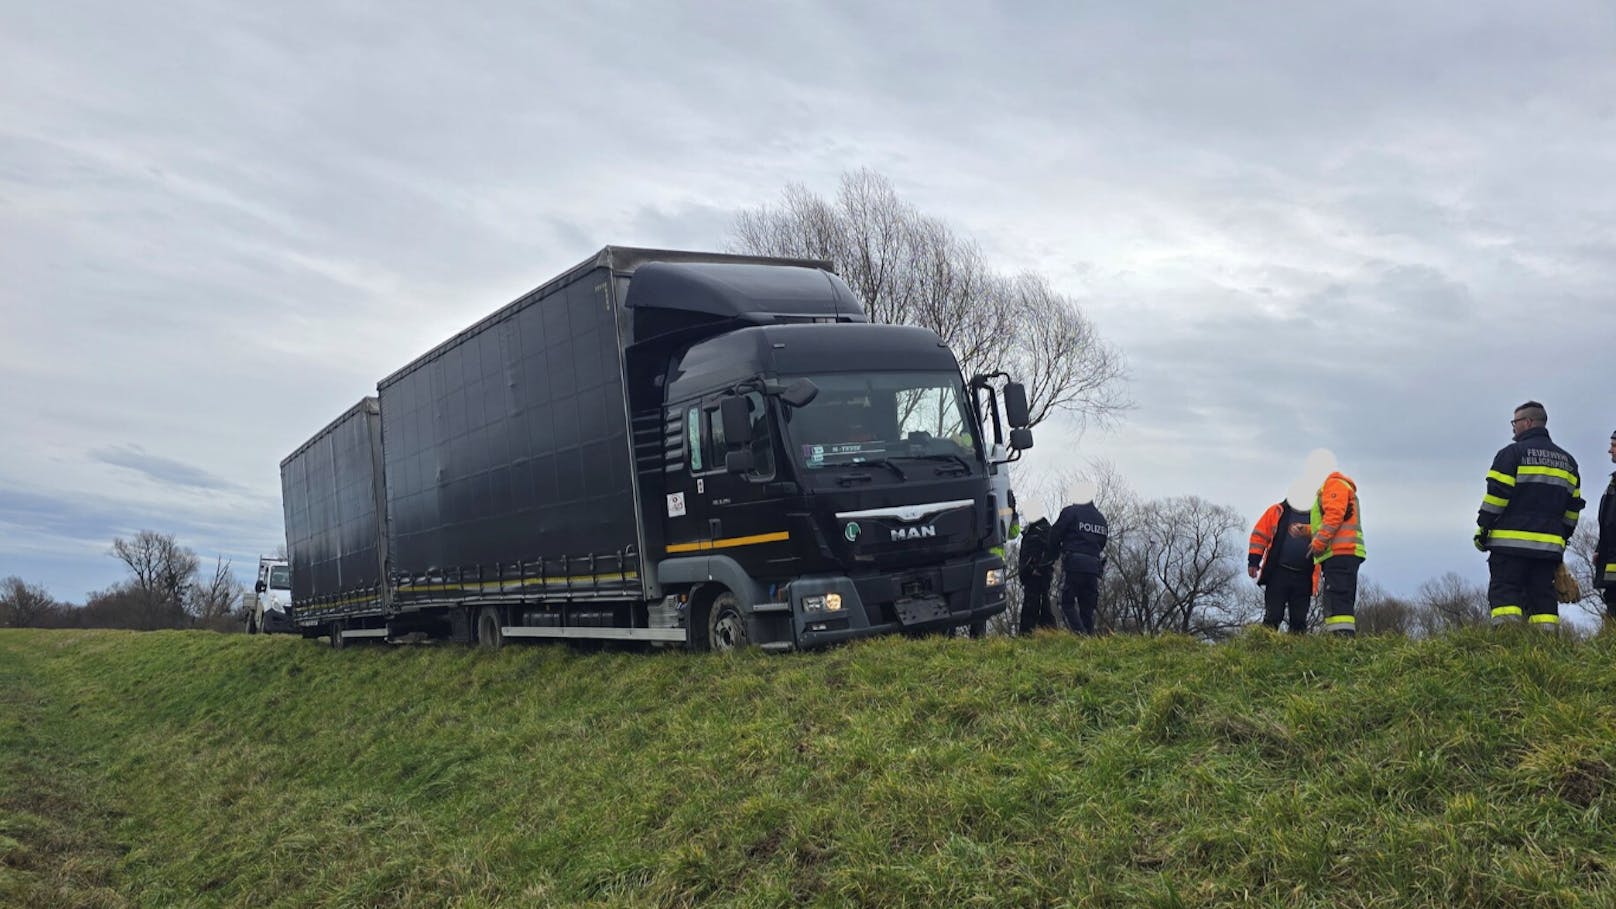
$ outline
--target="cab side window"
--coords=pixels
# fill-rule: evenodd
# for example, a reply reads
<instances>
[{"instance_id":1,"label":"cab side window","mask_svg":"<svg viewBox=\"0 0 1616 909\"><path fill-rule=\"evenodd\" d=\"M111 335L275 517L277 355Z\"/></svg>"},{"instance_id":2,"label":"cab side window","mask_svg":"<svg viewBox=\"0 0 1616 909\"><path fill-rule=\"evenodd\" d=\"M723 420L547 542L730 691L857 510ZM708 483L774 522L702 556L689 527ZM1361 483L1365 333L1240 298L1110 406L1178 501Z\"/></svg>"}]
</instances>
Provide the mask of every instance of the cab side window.
<instances>
[{"instance_id":1,"label":"cab side window","mask_svg":"<svg viewBox=\"0 0 1616 909\"><path fill-rule=\"evenodd\" d=\"M686 420L686 450L691 474L702 472L704 468L701 412L698 408L692 407L687 411Z\"/></svg>"},{"instance_id":2,"label":"cab side window","mask_svg":"<svg viewBox=\"0 0 1616 909\"><path fill-rule=\"evenodd\" d=\"M694 475L721 472L725 466L725 454L721 416L715 404L707 407L693 406L686 411L686 447L690 472Z\"/></svg>"},{"instance_id":3,"label":"cab side window","mask_svg":"<svg viewBox=\"0 0 1616 909\"><path fill-rule=\"evenodd\" d=\"M705 421L708 427L706 453L706 460L710 469L723 469L725 461L726 446L721 412L716 405L705 408Z\"/></svg>"},{"instance_id":4,"label":"cab side window","mask_svg":"<svg viewBox=\"0 0 1616 909\"><path fill-rule=\"evenodd\" d=\"M727 450L721 412L718 402L705 406L693 406L686 411L685 442L691 474L710 473L724 470ZM745 395L752 424L752 438L750 446L754 459L754 468L746 474L748 479L759 480L772 479L774 475L773 442L763 396L758 392Z\"/></svg>"},{"instance_id":5,"label":"cab side window","mask_svg":"<svg viewBox=\"0 0 1616 909\"><path fill-rule=\"evenodd\" d=\"M751 392L745 396L748 402L752 431L752 439L750 445L754 460L754 470L748 475L760 479L772 479L774 475L773 450L772 436L764 399L761 393Z\"/></svg>"}]
</instances>

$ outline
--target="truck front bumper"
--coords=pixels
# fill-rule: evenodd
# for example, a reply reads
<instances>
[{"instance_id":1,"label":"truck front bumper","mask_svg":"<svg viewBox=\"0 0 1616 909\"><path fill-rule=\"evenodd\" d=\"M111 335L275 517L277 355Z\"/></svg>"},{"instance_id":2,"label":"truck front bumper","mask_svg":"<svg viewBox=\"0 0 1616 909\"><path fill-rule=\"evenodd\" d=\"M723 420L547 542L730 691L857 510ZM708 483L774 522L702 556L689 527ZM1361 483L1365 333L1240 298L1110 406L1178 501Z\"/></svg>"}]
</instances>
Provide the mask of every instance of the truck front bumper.
<instances>
[{"instance_id":1,"label":"truck front bumper","mask_svg":"<svg viewBox=\"0 0 1616 909\"><path fill-rule=\"evenodd\" d=\"M935 567L853 578L839 575L803 576L788 587L795 647L806 650L855 639L899 632L916 633L948 629L987 620L1006 609L1006 587L1002 584L988 585L990 570L1003 577L1003 560L992 554ZM816 598L828 598L832 593L840 597L841 610L810 609Z\"/></svg>"},{"instance_id":2,"label":"truck front bumper","mask_svg":"<svg viewBox=\"0 0 1616 909\"><path fill-rule=\"evenodd\" d=\"M262 612L262 633L299 633L299 627L287 613L279 610L267 609Z\"/></svg>"}]
</instances>

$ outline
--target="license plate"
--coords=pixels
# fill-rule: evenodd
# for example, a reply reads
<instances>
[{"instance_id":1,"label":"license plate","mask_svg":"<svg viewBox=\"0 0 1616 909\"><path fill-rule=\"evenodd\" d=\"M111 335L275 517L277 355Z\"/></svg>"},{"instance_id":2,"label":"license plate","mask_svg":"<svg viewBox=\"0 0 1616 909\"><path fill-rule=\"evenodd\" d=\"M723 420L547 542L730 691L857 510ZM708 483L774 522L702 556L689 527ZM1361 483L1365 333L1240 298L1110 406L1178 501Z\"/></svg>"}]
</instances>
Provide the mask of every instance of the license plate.
<instances>
[{"instance_id":1,"label":"license plate","mask_svg":"<svg viewBox=\"0 0 1616 909\"><path fill-rule=\"evenodd\" d=\"M948 617L950 613L945 599L941 597L926 597L922 598L902 599L895 602L894 608L900 624L908 626Z\"/></svg>"}]
</instances>

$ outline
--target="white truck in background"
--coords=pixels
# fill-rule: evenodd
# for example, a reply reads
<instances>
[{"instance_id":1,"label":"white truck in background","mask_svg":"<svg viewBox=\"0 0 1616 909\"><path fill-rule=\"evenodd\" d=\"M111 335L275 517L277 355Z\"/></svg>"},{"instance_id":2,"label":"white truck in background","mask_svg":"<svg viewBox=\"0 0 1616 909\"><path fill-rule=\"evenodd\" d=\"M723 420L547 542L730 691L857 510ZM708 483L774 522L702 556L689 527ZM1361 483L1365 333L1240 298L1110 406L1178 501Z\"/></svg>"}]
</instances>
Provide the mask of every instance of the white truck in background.
<instances>
[{"instance_id":1,"label":"white truck in background","mask_svg":"<svg viewBox=\"0 0 1616 909\"><path fill-rule=\"evenodd\" d=\"M291 580L288 559L277 557L261 557L253 590L245 595L245 610L248 634L297 632L290 611Z\"/></svg>"}]
</instances>

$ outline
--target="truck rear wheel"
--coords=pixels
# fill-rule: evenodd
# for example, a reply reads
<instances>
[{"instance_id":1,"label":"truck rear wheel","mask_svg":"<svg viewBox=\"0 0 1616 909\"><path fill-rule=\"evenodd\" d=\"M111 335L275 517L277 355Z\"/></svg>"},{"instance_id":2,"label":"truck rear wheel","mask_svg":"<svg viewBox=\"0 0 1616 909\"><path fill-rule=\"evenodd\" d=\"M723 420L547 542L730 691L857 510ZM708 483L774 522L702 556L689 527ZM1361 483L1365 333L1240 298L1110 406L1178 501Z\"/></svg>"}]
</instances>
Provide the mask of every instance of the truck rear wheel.
<instances>
[{"instance_id":1,"label":"truck rear wheel","mask_svg":"<svg viewBox=\"0 0 1616 909\"><path fill-rule=\"evenodd\" d=\"M708 649L717 652L729 652L751 645L747 624L734 594L726 591L715 598L708 611L707 634Z\"/></svg>"},{"instance_id":2,"label":"truck rear wheel","mask_svg":"<svg viewBox=\"0 0 1616 909\"><path fill-rule=\"evenodd\" d=\"M504 645L504 636L502 632L502 623L498 608L490 606L482 609L479 613L477 627L477 640L480 647L491 649L498 649Z\"/></svg>"}]
</instances>

